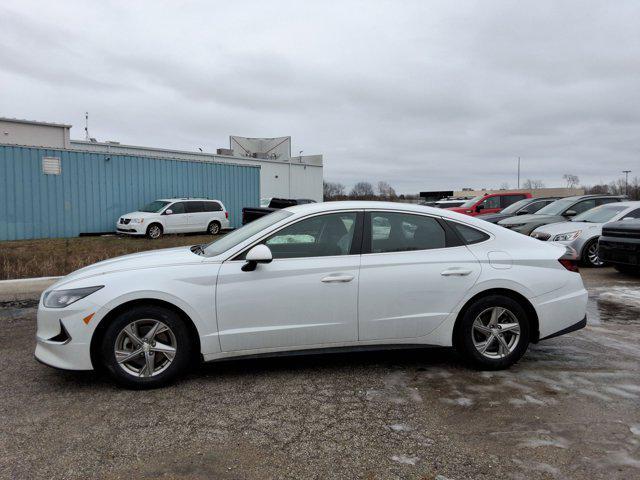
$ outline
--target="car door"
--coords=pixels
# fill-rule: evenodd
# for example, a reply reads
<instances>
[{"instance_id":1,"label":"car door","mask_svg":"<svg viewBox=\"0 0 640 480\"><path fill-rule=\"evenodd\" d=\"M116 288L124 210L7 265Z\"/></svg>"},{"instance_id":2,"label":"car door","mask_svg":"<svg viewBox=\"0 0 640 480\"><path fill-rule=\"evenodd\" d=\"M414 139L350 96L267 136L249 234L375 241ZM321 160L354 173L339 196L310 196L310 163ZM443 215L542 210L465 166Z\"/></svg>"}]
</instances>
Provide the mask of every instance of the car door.
<instances>
[{"instance_id":1,"label":"car door","mask_svg":"<svg viewBox=\"0 0 640 480\"><path fill-rule=\"evenodd\" d=\"M216 294L216 306L221 350L228 351L316 347L356 342L357 338L357 310L362 222L363 213L355 211L325 213L304 218L288 225L259 242L268 246L274 259L268 264L259 264L254 271L242 271L246 252L222 265L219 273Z\"/></svg>"},{"instance_id":2,"label":"car door","mask_svg":"<svg viewBox=\"0 0 640 480\"><path fill-rule=\"evenodd\" d=\"M445 320L477 280L481 269L479 262L446 224L435 217L391 211L370 211L365 214L363 251L361 263L358 307L359 315L359 340L364 341L420 337L430 333Z\"/></svg>"},{"instance_id":3,"label":"car door","mask_svg":"<svg viewBox=\"0 0 640 480\"><path fill-rule=\"evenodd\" d=\"M482 214L498 213L501 209L500 196L489 196L484 199L480 204L482 207L482 209L477 211Z\"/></svg>"},{"instance_id":4,"label":"car door","mask_svg":"<svg viewBox=\"0 0 640 480\"><path fill-rule=\"evenodd\" d=\"M202 232L206 230L208 225L207 219L208 213L204 211L203 202L201 201L189 201L185 203L188 216L188 227L187 231L192 232Z\"/></svg>"},{"instance_id":5,"label":"car door","mask_svg":"<svg viewBox=\"0 0 640 480\"><path fill-rule=\"evenodd\" d=\"M166 209L163 215L164 215L165 233L177 233L186 231L188 227L188 214L187 214L184 202L175 202Z\"/></svg>"}]
</instances>

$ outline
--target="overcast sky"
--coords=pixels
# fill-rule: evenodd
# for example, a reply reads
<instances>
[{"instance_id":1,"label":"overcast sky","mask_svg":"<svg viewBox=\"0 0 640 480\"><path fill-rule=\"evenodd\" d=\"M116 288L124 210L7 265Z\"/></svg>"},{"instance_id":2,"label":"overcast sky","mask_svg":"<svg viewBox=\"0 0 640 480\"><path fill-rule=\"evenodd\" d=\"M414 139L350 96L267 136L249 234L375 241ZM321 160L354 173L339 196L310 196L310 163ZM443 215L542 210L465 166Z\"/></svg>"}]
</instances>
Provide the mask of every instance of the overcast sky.
<instances>
[{"instance_id":1,"label":"overcast sky","mask_svg":"<svg viewBox=\"0 0 640 480\"><path fill-rule=\"evenodd\" d=\"M640 176L640 1L429 1L405 2L259 1L163 2L159 1L43 2L5 0L0 7L0 116L72 123L72 138L83 138L84 110L90 111L90 134L96 138L132 144L205 151L228 146L229 134L263 137L292 135L294 153L324 153L325 179L350 185L360 180L387 180L398 192L411 193L425 189L516 186L516 157L522 156L522 178L542 179L547 186L561 186L563 173L573 173L588 184L615 179L627 168Z\"/></svg>"}]
</instances>

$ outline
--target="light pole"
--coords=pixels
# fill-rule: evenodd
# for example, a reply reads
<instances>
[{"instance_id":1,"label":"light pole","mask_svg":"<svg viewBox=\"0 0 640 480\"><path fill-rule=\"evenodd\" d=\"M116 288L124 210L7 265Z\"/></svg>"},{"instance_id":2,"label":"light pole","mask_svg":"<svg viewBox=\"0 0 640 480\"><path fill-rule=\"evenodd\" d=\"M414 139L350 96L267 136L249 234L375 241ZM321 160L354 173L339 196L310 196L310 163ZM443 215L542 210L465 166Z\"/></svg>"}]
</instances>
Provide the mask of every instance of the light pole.
<instances>
[{"instance_id":1,"label":"light pole","mask_svg":"<svg viewBox=\"0 0 640 480\"><path fill-rule=\"evenodd\" d=\"M632 170L625 170L621 172L624 173L625 173L625 195L628 195L628 176L631 171Z\"/></svg>"}]
</instances>

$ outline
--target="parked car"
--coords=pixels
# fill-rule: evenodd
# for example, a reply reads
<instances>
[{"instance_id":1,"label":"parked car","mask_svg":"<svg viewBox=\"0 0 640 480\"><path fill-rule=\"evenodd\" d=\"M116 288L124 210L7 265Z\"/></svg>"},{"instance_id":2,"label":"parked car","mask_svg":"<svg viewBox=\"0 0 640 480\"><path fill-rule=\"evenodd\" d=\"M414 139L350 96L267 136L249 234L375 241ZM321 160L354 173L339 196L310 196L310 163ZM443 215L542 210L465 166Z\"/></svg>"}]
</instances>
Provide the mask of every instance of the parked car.
<instances>
[{"instance_id":1,"label":"parked car","mask_svg":"<svg viewBox=\"0 0 640 480\"><path fill-rule=\"evenodd\" d=\"M602 234L599 240L599 248L600 258L608 264L610 264L620 272L637 275L640 275L640 218L637 217L633 219L629 217L615 222L605 224L602 230Z\"/></svg>"},{"instance_id":2,"label":"parked car","mask_svg":"<svg viewBox=\"0 0 640 480\"><path fill-rule=\"evenodd\" d=\"M207 232L213 235L219 234L221 230L230 228L229 215L222 201L200 198L170 198L156 200L146 205L136 212L128 213L119 218L116 224L116 233L130 235L145 235L149 238L154 239L160 238L163 234L197 232Z\"/></svg>"},{"instance_id":3,"label":"parked car","mask_svg":"<svg viewBox=\"0 0 640 480\"><path fill-rule=\"evenodd\" d=\"M468 199L444 199L436 201L434 206L438 208L443 208L458 207L465 203Z\"/></svg>"},{"instance_id":4,"label":"parked car","mask_svg":"<svg viewBox=\"0 0 640 480\"><path fill-rule=\"evenodd\" d=\"M532 214L549 204L557 200L558 197L542 197L540 198L528 198L520 200L510 205L502 210L498 213L477 215L477 218L493 223L497 223L501 220L514 216L521 215Z\"/></svg>"},{"instance_id":5,"label":"parked car","mask_svg":"<svg viewBox=\"0 0 640 480\"><path fill-rule=\"evenodd\" d=\"M144 252L101 262L69 274L44 292L38 308L36 358L49 366L74 370L104 369L119 383L133 388L158 387L183 374L193 361L292 351L401 345L407 346L426 345L454 346L471 364L488 369L507 368L521 358L529 344L585 327L587 295L575 262L566 247L541 242L472 217L445 210L407 204L363 201L318 203L285 208L258 219L209 244Z\"/></svg>"},{"instance_id":6,"label":"parked car","mask_svg":"<svg viewBox=\"0 0 640 480\"><path fill-rule=\"evenodd\" d=\"M539 210L534 214L530 215L515 216L499 221L498 225L526 235L530 235L532 231L541 226L553 223L564 222L573 217L597 206L624 200L626 196L596 195L583 195L562 198L546 206Z\"/></svg>"},{"instance_id":7,"label":"parked car","mask_svg":"<svg viewBox=\"0 0 640 480\"><path fill-rule=\"evenodd\" d=\"M532 197L531 193L525 192L520 193L516 192L501 192L499 193L493 193L477 196L468 200L458 207L449 207L448 210L472 216L476 216L482 213L497 213L503 209L516 202L523 199Z\"/></svg>"},{"instance_id":8,"label":"parked car","mask_svg":"<svg viewBox=\"0 0 640 480\"><path fill-rule=\"evenodd\" d=\"M593 267L602 267L604 263L599 255L598 240L602 232L602 227L605 223L620 220L635 218L640 218L640 201L605 204L594 208L574 217L566 222L550 224L536 228L530 235L534 238L544 241L558 242L572 247L578 254L578 258L583 264Z\"/></svg>"},{"instance_id":9,"label":"parked car","mask_svg":"<svg viewBox=\"0 0 640 480\"><path fill-rule=\"evenodd\" d=\"M277 210L291 206L306 204L311 203L315 203L315 200L307 199L293 199L271 198L267 207L246 207L242 209L242 224L244 225L273 212Z\"/></svg>"}]
</instances>

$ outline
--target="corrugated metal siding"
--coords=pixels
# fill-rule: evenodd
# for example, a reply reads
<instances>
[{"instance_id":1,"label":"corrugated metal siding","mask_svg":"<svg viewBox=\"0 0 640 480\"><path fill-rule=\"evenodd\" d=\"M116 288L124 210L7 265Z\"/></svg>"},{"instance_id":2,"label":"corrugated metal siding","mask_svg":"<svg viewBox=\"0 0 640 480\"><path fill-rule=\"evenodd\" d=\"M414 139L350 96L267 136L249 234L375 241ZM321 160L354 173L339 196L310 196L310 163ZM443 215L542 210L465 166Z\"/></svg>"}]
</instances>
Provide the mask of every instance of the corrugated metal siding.
<instances>
[{"instance_id":1,"label":"corrugated metal siding","mask_svg":"<svg viewBox=\"0 0 640 480\"><path fill-rule=\"evenodd\" d=\"M115 230L115 222L122 214L136 210L152 200L170 197L206 197L222 200L229 212L232 227L241 227L241 211L244 206L255 206L259 205L260 179L260 168L251 166L190 161L62 150L8 146L0 146L0 240L70 237L85 233L109 232ZM42 171L42 157L61 157L61 175L45 175Z\"/></svg>"}]
</instances>

